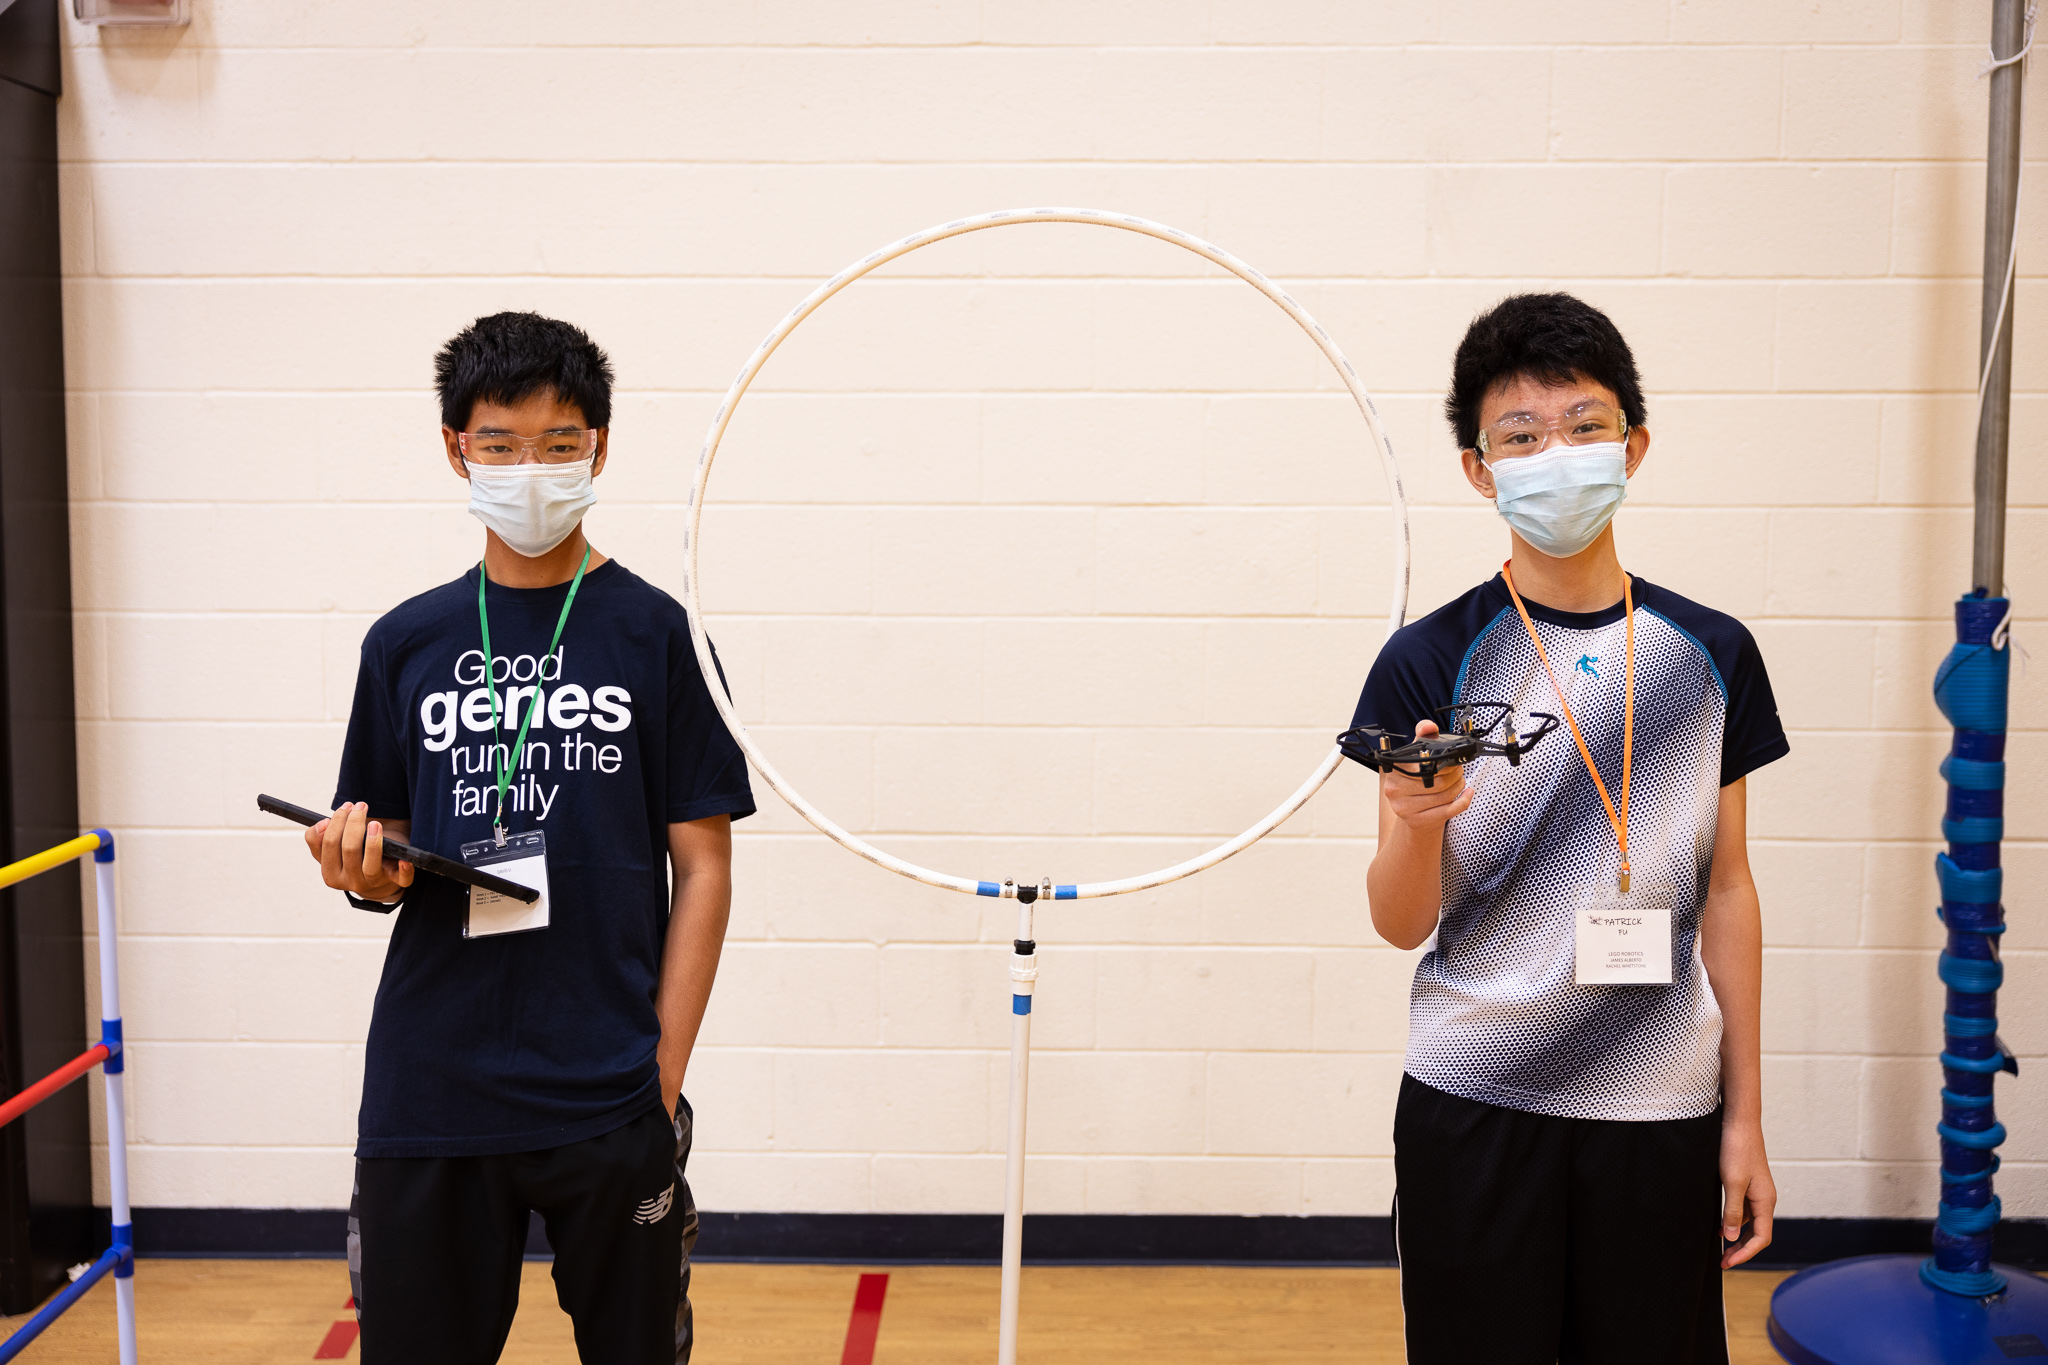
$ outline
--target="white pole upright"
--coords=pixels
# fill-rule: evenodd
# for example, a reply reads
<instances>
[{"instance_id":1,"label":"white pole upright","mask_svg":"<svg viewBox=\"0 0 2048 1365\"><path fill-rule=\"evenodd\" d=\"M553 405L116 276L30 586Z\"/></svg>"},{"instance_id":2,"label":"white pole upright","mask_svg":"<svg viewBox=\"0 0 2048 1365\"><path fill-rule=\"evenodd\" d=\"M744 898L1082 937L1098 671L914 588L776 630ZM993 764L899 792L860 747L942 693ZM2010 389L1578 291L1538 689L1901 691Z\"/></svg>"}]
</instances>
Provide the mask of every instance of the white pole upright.
<instances>
[{"instance_id":1,"label":"white pole upright","mask_svg":"<svg viewBox=\"0 0 2048 1365\"><path fill-rule=\"evenodd\" d=\"M1012 1031L1005 1203L1001 1253L1001 1293L999 1327L999 1365L1015 1365L1017 1358L1029 1055L1032 1002L1037 972L1033 934L1033 903L1042 888L1023 886L1014 889L1019 903L1018 927L1010 969L1012 985Z\"/></svg>"},{"instance_id":2,"label":"white pole upright","mask_svg":"<svg viewBox=\"0 0 2048 1365\"><path fill-rule=\"evenodd\" d=\"M96 889L103 1037L121 1042L121 1047L102 1066L105 1090L112 1232L113 1246L130 1248L130 1254L114 1268L120 1365L137 1365L137 1348L134 1303L133 1233L129 1198L123 1077L126 1059L118 978L114 851L111 835L102 835L106 842L95 854Z\"/></svg>"}]
</instances>

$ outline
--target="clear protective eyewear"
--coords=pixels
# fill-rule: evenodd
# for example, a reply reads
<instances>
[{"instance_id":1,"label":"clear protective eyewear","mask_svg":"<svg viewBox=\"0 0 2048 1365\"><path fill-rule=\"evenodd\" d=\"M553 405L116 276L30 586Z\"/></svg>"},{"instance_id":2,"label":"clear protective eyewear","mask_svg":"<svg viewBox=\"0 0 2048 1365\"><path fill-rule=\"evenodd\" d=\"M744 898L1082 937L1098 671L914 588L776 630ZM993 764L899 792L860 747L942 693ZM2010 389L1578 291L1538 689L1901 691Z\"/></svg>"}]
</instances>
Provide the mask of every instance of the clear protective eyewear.
<instances>
[{"instance_id":1,"label":"clear protective eyewear","mask_svg":"<svg viewBox=\"0 0 2048 1365\"><path fill-rule=\"evenodd\" d=\"M1629 429L1626 419L1610 405L1594 399L1573 406L1554 419L1545 419L1530 413L1513 413L1480 430L1477 446L1480 455L1490 458L1510 458L1536 454L1547 447L1552 432L1564 444L1573 446L1625 441Z\"/></svg>"},{"instance_id":2,"label":"clear protective eyewear","mask_svg":"<svg viewBox=\"0 0 2048 1365\"><path fill-rule=\"evenodd\" d=\"M496 466L530 463L565 464L591 458L596 447L597 429L569 429L549 432L537 438L501 432L458 432L457 439L463 458L471 463Z\"/></svg>"}]
</instances>

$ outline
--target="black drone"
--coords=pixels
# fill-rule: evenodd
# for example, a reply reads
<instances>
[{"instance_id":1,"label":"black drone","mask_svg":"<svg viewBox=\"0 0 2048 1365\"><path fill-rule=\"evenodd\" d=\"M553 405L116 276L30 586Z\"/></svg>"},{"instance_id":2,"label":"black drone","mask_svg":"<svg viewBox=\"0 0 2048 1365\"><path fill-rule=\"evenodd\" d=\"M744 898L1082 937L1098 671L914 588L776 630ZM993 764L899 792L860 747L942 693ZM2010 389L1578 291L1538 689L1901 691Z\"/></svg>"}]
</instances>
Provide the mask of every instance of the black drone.
<instances>
[{"instance_id":1,"label":"black drone","mask_svg":"<svg viewBox=\"0 0 2048 1365\"><path fill-rule=\"evenodd\" d=\"M1440 707L1433 713L1441 732L1433 736L1416 736L1404 742L1397 735L1373 725L1346 730L1336 741L1345 754L1377 772L1397 771L1421 778L1425 787L1433 787L1436 774L1444 768L1462 765L1485 756L1504 756L1511 766L1561 723L1557 716L1540 712L1528 713L1539 725L1526 733L1517 734L1514 708L1504 703L1472 702ZM1505 726L1505 740L1488 738Z\"/></svg>"}]
</instances>

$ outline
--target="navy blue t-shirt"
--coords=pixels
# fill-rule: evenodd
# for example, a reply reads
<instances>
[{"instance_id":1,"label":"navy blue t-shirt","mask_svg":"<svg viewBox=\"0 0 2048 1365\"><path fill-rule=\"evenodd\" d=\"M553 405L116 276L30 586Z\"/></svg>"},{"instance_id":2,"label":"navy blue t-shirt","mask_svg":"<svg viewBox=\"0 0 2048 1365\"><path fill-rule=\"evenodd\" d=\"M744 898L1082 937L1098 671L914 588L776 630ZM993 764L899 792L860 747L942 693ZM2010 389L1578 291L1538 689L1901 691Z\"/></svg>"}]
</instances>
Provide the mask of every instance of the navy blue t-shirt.
<instances>
[{"instance_id":1,"label":"navy blue t-shirt","mask_svg":"<svg viewBox=\"0 0 2048 1365\"><path fill-rule=\"evenodd\" d=\"M467 887L422 872L404 899L388 948L370 1027L357 1152L360 1157L437 1157L541 1150L610 1132L659 1102L655 997L669 913L668 825L726 814L738 819L755 811L743 757L710 701L679 603L613 561L586 573L555 654L545 655L569 587L487 589L502 738L508 752L520 721L535 712L507 801L507 832L543 830L547 843L550 924L539 931L464 939ZM411 820L410 843L455 859L462 844L490 837L498 792L474 569L460 579L407 601L376 622L365 638L334 803L366 801L374 818Z\"/></svg>"},{"instance_id":2,"label":"navy blue t-shirt","mask_svg":"<svg viewBox=\"0 0 2048 1365\"><path fill-rule=\"evenodd\" d=\"M1720 1101L1721 1012L1699 954L1698 926L1710 878L1721 788L1789 752L1761 655L1749 631L1736 620L1634 577L1636 674L1629 816L1631 880L1638 889L1669 888L1674 903L1671 984L1578 986L1574 970L1575 906L1583 888L1615 886L1620 856L1613 826L1570 733L1562 725L1514 766L1493 757L1467 767L1473 802L1444 826L1441 917L1412 985L1406 1071L1435 1089L1497 1106L1566 1117L1628 1121L1688 1118L1711 1113ZM1526 733L1531 712L1561 713L1555 692L1500 575L1392 635L1370 672L1353 720L1407 736L1437 708L1454 702L1511 703ZM1595 763L1617 801L1623 742L1626 635L1622 602L1600 612L1569 613L1525 603Z\"/></svg>"}]
</instances>

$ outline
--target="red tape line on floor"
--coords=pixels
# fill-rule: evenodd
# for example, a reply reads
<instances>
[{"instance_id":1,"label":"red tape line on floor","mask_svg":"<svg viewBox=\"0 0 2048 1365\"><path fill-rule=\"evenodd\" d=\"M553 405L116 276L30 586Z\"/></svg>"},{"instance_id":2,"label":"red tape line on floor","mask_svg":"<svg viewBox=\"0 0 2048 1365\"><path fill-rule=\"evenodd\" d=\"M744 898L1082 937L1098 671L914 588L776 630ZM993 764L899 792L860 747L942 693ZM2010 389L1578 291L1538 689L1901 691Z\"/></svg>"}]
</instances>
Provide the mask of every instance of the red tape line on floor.
<instances>
[{"instance_id":1,"label":"red tape line on floor","mask_svg":"<svg viewBox=\"0 0 2048 1365\"><path fill-rule=\"evenodd\" d=\"M317 1360L346 1358L355 1343L359 1329L357 1321L352 1317L333 1323L312 1357ZM354 1301L352 1296L344 1303L344 1310L354 1310Z\"/></svg>"},{"instance_id":2,"label":"red tape line on floor","mask_svg":"<svg viewBox=\"0 0 2048 1365\"><path fill-rule=\"evenodd\" d=\"M840 1365L872 1365L889 1276L881 1273L864 1273L859 1277Z\"/></svg>"}]
</instances>

